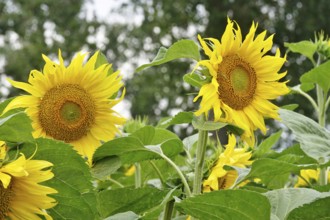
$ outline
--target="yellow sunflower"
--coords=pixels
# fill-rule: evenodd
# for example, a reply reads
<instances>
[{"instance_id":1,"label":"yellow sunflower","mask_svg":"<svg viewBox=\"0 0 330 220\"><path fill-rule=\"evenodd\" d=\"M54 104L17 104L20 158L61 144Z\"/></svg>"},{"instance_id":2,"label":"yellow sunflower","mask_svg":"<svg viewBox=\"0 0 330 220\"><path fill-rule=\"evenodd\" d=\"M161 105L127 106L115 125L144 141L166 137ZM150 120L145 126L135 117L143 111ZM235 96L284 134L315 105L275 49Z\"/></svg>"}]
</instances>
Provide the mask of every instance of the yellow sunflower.
<instances>
[{"instance_id":1,"label":"yellow sunflower","mask_svg":"<svg viewBox=\"0 0 330 220\"><path fill-rule=\"evenodd\" d=\"M112 64L104 64L96 68L95 65L99 52L97 52L83 65L86 54L78 53L67 68L59 50L59 64L52 61L47 56L43 55L45 62L43 73L36 70L32 70L29 77L28 83L26 83L9 80L13 86L24 90L31 94L16 97L6 108L5 111L15 108L23 107L32 120L32 125L34 129L33 137L48 137L63 141L72 144L77 151L87 159L91 165L92 156L97 147L100 146L100 141L107 141L113 139L115 134L119 132L117 125L121 125L126 121L119 114L112 109L116 104L122 100L125 92L124 90L121 97L117 99L112 98L119 90L123 85L118 71L111 74L107 74Z\"/></svg>"},{"instance_id":2,"label":"yellow sunflower","mask_svg":"<svg viewBox=\"0 0 330 220\"><path fill-rule=\"evenodd\" d=\"M223 166L233 166L237 167L244 168L252 163L250 159L252 155L251 152L247 152L245 148L235 148L236 144L236 139L234 135L229 135L229 139L225 151L221 153L216 163L212 168L209 176L203 183L203 192L209 192L214 190L227 189L233 186L238 176L237 171L235 170L225 170Z\"/></svg>"},{"instance_id":3,"label":"yellow sunflower","mask_svg":"<svg viewBox=\"0 0 330 220\"><path fill-rule=\"evenodd\" d=\"M301 170L300 172L300 176L298 176L298 179L296 185L295 183L295 187L304 187L310 185L305 181L307 181L312 185L317 183L319 178L320 173L320 169L315 170L313 169L307 169L305 170ZM328 181L330 184L330 171L328 171Z\"/></svg>"},{"instance_id":4,"label":"yellow sunflower","mask_svg":"<svg viewBox=\"0 0 330 220\"><path fill-rule=\"evenodd\" d=\"M48 219L52 219L46 212L45 210L53 207L57 204L54 199L47 196L49 194L58 193L55 189L38 184L50 179L54 176L49 168L53 165L47 161L26 159L24 155L21 155L17 160L6 163L3 163L0 158L0 219L3 220L8 218L14 220L24 219L35 220L42 219L37 215L41 215ZM0 143L2 150L5 148L4 143L0 141Z\"/></svg>"},{"instance_id":5,"label":"yellow sunflower","mask_svg":"<svg viewBox=\"0 0 330 220\"><path fill-rule=\"evenodd\" d=\"M277 81L285 76L287 72L278 73L287 58L279 56L281 51L277 50L275 56L266 55L272 47L272 36L265 39L266 31L254 37L258 25L253 23L248 34L243 42L240 27L228 18L228 23L220 42L219 40L212 38L202 39L199 35L198 38L204 51L208 59L199 61L196 67L203 66L207 68L212 78L210 83L203 85L194 100L195 101L202 97L200 108L195 115L207 114L208 110L213 110L215 120L227 122L236 125L244 130L243 138L250 146L254 146L254 130L259 129L265 134L266 128L264 121L264 117L279 119L278 112L278 107L269 101L289 92L285 82Z\"/></svg>"}]
</instances>

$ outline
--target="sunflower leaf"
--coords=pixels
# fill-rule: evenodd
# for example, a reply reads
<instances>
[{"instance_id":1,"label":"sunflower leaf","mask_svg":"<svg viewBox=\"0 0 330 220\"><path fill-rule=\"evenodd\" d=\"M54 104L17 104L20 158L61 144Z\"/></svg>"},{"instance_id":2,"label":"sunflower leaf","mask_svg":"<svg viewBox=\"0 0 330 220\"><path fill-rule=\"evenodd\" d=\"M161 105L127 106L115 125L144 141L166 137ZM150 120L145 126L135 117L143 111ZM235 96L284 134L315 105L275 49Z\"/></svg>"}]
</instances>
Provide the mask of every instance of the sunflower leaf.
<instances>
[{"instance_id":1,"label":"sunflower leaf","mask_svg":"<svg viewBox=\"0 0 330 220\"><path fill-rule=\"evenodd\" d=\"M197 117L194 117L192 121L192 125L193 125L195 129L207 131L212 131L217 130L224 127L228 125L229 124L221 122L205 121L201 120Z\"/></svg>"},{"instance_id":2,"label":"sunflower leaf","mask_svg":"<svg viewBox=\"0 0 330 220\"><path fill-rule=\"evenodd\" d=\"M188 73L183 76L183 80L187 83L198 88L200 88L204 85L210 82L211 80L208 78L204 78L200 75L195 73Z\"/></svg>"},{"instance_id":3,"label":"sunflower leaf","mask_svg":"<svg viewBox=\"0 0 330 220\"><path fill-rule=\"evenodd\" d=\"M92 175L96 178L102 180L106 178L110 175L112 174L120 168L122 164L121 163L120 159L116 156L110 156L112 157L107 157L97 161L94 164L91 171L92 171Z\"/></svg>"},{"instance_id":4,"label":"sunflower leaf","mask_svg":"<svg viewBox=\"0 0 330 220\"><path fill-rule=\"evenodd\" d=\"M26 156L34 154L33 159L44 160L51 162L54 165L52 169L54 176L52 179L44 183L42 183L55 189L59 192L50 196L56 199L57 205L51 209L47 210L54 219L98 219L96 207L96 197L92 183L92 177L86 162L69 144L49 139L39 138L36 139L37 147L37 151L35 151L35 147L27 144L23 146L22 151Z\"/></svg>"},{"instance_id":5,"label":"sunflower leaf","mask_svg":"<svg viewBox=\"0 0 330 220\"><path fill-rule=\"evenodd\" d=\"M266 197L259 193L250 191L242 190L228 190L214 191L186 199L176 204L177 207L188 215L195 217L201 220L208 220L210 219L214 220L233 219L261 219L265 220L270 219L270 210L271 208L269 202Z\"/></svg>"},{"instance_id":6,"label":"sunflower leaf","mask_svg":"<svg viewBox=\"0 0 330 220\"><path fill-rule=\"evenodd\" d=\"M136 69L136 72L139 72L149 67L160 65L173 60L181 58L189 58L198 61L200 60L200 56L199 49L195 42L191 40L187 39L182 39L184 40L180 40L167 49L163 47L160 48L156 56L151 63L142 65Z\"/></svg>"},{"instance_id":7,"label":"sunflower leaf","mask_svg":"<svg viewBox=\"0 0 330 220\"><path fill-rule=\"evenodd\" d=\"M0 118L0 140L10 142L28 142L33 143L34 141L32 134L33 129L31 125L31 120L24 112L20 111L15 113L14 113L2 118Z\"/></svg>"},{"instance_id":8,"label":"sunflower leaf","mask_svg":"<svg viewBox=\"0 0 330 220\"><path fill-rule=\"evenodd\" d=\"M253 155L253 157L259 158L266 154L266 153L270 152L271 148L274 146L281 136L282 132L281 130L273 134L262 142L261 143L254 152Z\"/></svg>"},{"instance_id":9,"label":"sunflower leaf","mask_svg":"<svg viewBox=\"0 0 330 220\"><path fill-rule=\"evenodd\" d=\"M128 212L119 213L109 217L103 220L124 220L122 219L129 220L136 220L140 219L140 216L131 211L126 211Z\"/></svg>"},{"instance_id":10,"label":"sunflower leaf","mask_svg":"<svg viewBox=\"0 0 330 220\"><path fill-rule=\"evenodd\" d=\"M320 164L324 164L330 161L330 144L329 140L330 138L330 134L327 130L311 119L303 115L288 110L280 109L279 111L282 121L287 127L293 131L293 133L296 137L296 139L300 144L301 149L310 157L316 159Z\"/></svg>"},{"instance_id":11,"label":"sunflower leaf","mask_svg":"<svg viewBox=\"0 0 330 220\"><path fill-rule=\"evenodd\" d=\"M317 49L317 45L310 41L299 41L301 42L293 43L284 43L284 46L289 48L292 52L299 53L305 56L311 60L313 63L314 61L314 57L313 59L314 53L315 53Z\"/></svg>"},{"instance_id":12,"label":"sunflower leaf","mask_svg":"<svg viewBox=\"0 0 330 220\"><path fill-rule=\"evenodd\" d=\"M97 161L110 156L119 156L120 160L121 160L122 164L127 164L125 163L131 164L135 162L140 162L146 160L157 159L161 159L160 152L155 151L157 150L150 149L150 146L158 146L165 155L169 157L172 157L176 155L181 152L183 148L182 143L179 139L175 138L165 140L159 144L155 144L158 142L157 138L149 144L144 144L137 138L132 136L130 137L124 137L115 139L111 141L105 143L97 149L92 160Z\"/></svg>"},{"instance_id":13,"label":"sunflower leaf","mask_svg":"<svg viewBox=\"0 0 330 220\"><path fill-rule=\"evenodd\" d=\"M137 214L142 214L151 209L161 204L164 198L167 194L169 190L160 190L156 188L153 188L141 188L135 189L125 188L110 190L105 190L98 193L99 209L100 213L103 218L120 213L131 211Z\"/></svg>"},{"instance_id":14,"label":"sunflower leaf","mask_svg":"<svg viewBox=\"0 0 330 220\"><path fill-rule=\"evenodd\" d=\"M246 176L246 179L260 178L262 182L268 186L270 188L279 188L284 186L291 172L292 173L297 173L299 172L301 168L297 165L293 164L287 162L274 159L266 158L256 159L252 164L252 165L250 173Z\"/></svg>"},{"instance_id":15,"label":"sunflower leaf","mask_svg":"<svg viewBox=\"0 0 330 220\"><path fill-rule=\"evenodd\" d=\"M294 219L298 218L287 218L293 210L306 204L309 204L319 199L326 198L330 198L330 192L325 193L321 193L315 190L304 188L289 188L287 189L282 189L274 190L267 192L263 194L268 198L271 205L271 210L272 214L276 216L279 220ZM327 212L329 215L329 207L327 204ZM302 219L310 219L305 217ZM323 209L325 208L323 205ZM293 212L293 216L295 215Z\"/></svg>"},{"instance_id":16,"label":"sunflower leaf","mask_svg":"<svg viewBox=\"0 0 330 220\"><path fill-rule=\"evenodd\" d=\"M325 197L327 198L322 198L308 204L306 204L293 210L288 216L287 220L295 220L308 219L312 220L317 219L319 220L324 219L324 220L329 219L330 213L329 205L330 203L330 197Z\"/></svg>"},{"instance_id":17,"label":"sunflower leaf","mask_svg":"<svg viewBox=\"0 0 330 220\"><path fill-rule=\"evenodd\" d=\"M174 116L167 119L168 120L163 121L157 125L157 127L164 128L166 128L172 125L188 123L192 123L191 122L193 118L193 112L180 112Z\"/></svg>"},{"instance_id":18,"label":"sunflower leaf","mask_svg":"<svg viewBox=\"0 0 330 220\"><path fill-rule=\"evenodd\" d=\"M320 85L326 94L329 91L330 87L330 70L329 72L330 66L330 61L328 61L314 68L308 72L304 74L300 77L300 81L302 82L302 85L307 84L315 84L313 83Z\"/></svg>"},{"instance_id":19,"label":"sunflower leaf","mask_svg":"<svg viewBox=\"0 0 330 220\"><path fill-rule=\"evenodd\" d=\"M99 52L97 58L97 60L96 60L94 68L96 69L100 66L104 64L109 64L107 57L101 52ZM111 75L113 72L113 68L111 67L108 72L108 75Z\"/></svg>"}]
</instances>

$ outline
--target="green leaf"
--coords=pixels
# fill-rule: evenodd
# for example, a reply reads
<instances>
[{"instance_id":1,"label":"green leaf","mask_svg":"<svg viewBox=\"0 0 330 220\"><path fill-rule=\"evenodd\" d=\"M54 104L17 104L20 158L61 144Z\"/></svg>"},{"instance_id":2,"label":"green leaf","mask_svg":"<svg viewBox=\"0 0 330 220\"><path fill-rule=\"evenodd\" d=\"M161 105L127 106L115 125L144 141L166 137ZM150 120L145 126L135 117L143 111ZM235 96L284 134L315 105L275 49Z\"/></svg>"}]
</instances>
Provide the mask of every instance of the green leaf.
<instances>
[{"instance_id":1,"label":"green leaf","mask_svg":"<svg viewBox=\"0 0 330 220\"><path fill-rule=\"evenodd\" d=\"M317 161L316 160L312 158L307 156L304 151L302 151L299 144L297 143L290 147L289 147L281 152L280 153L276 153L273 155L275 159L293 164L302 165L305 167L310 165L310 166L314 165L315 166L317 165ZM313 169L312 167L309 168Z\"/></svg>"},{"instance_id":2,"label":"green leaf","mask_svg":"<svg viewBox=\"0 0 330 220\"><path fill-rule=\"evenodd\" d=\"M330 70L329 72L330 66L330 61L328 61L314 68L301 76L300 80L302 83L303 84L308 83L306 84L314 83L320 85L321 87L325 92L326 93L329 91L330 87Z\"/></svg>"},{"instance_id":3,"label":"green leaf","mask_svg":"<svg viewBox=\"0 0 330 220\"><path fill-rule=\"evenodd\" d=\"M194 73L188 73L183 76L183 80L187 83L198 88L200 88L204 85L210 82L210 80L209 78L205 78L198 74Z\"/></svg>"},{"instance_id":4,"label":"green leaf","mask_svg":"<svg viewBox=\"0 0 330 220\"><path fill-rule=\"evenodd\" d=\"M259 193L251 191L241 190L222 190L220 191L215 191L211 192L185 199L179 203L177 203L177 207L181 209L187 214L197 218L201 220L217 220L232 219L249 220L260 219L265 220L270 219L270 206L269 202L266 197Z\"/></svg>"},{"instance_id":5,"label":"green leaf","mask_svg":"<svg viewBox=\"0 0 330 220\"><path fill-rule=\"evenodd\" d=\"M286 189L281 189L270 191L263 194L269 199L271 206L271 210L272 214L276 216L280 220L286 220L291 211L305 204L308 204L318 199L329 197L330 193L321 193L317 191L311 189L303 188L290 188Z\"/></svg>"},{"instance_id":6,"label":"green leaf","mask_svg":"<svg viewBox=\"0 0 330 220\"><path fill-rule=\"evenodd\" d=\"M103 180L107 178L110 175L117 171L121 166L122 165L120 159L116 156L109 156L111 157L106 157L102 159L95 162L91 170L94 177L98 179Z\"/></svg>"},{"instance_id":7,"label":"green leaf","mask_svg":"<svg viewBox=\"0 0 330 220\"><path fill-rule=\"evenodd\" d=\"M0 140L4 141L13 142L30 142L30 143L34 142L34 139L32 135L32 131L33 129L31 125L31 121L29 117L23 112L18 112L13 114L12 114L0 119Z\"/></svg>"},{"instance_id":8,"label":"green leaf","mask_svg":"<svg viewBox=\"0 0 330 220\"><path fill-rule=\"evenodd\" d=\"M160 65L173 60L181 58L190 58L199 61L200 59L199 49L195 42L191 40L185 39L181 40L180 40L167 49L163 47L160 48L156 56L152 62L151 63L142 65L136 69L136 73L148 67Z\"/></svg>"},{"instance_id":9,"label":"green leaf","mask_svg":"<svg viewBox=\"0 0 330 220\"><path fill-rule=\"evenodd\" d=\"M75 219L79 220L90 219L97 219L96 201L96 197L93 190L91 174L85 160L69 145L55 140L39 138L40 139L36 139L37 149L32 159L45 160L50 162L54 165L52 169L54 176L51 180L45 182L45 184L57 190L58 194L53 194L50 196L55 198L58 204L53 208L49 210L51 216L55 219ZM27 144L23 146L22 151L27 157L35 152L35 147Z\"/></svg>"},{"instance_id":10,"label":"green leaf","mask_svg":"<svg viewBox=\"0 0 330 220\"><path fill-rule=\"evenodd\" d=\"M126 211L128 212L119 213L109 217L103 220L136 220L140 219L140 216L131 211Z\"/></svg>"},{"instance_id":11,"label":"green leaf","mask_svg":"<svg viewBox=\"0 0 330 220\"><path fill-rule=\"evenodd\" d=\"M292 52L299 53L305 56L311 60L313 63L314 61L314 60L313 56L317 49L317 45L310 41L299 41L301 42L293 43L284 43L284 46L289 48Z\"/></svg>"},{"instance_id":12,"label":"green leaf","mask_svg":"<svg viewBox=\"0 0 330 220\"><path fill-rule=\"evenodd\" d=\"M95 67L95 69L101 66L101 65L108 64L109 64L107 57L101 52L99 52L97 58L96 62L95 63L94 69ZM109 75L113 73L113 68L111 67L108 72Z\"/></svg>"},{"instance_id":13,"label":"green leaf","mask_svg":"<svg viewBox=\"0 0 330 220\"><path fill-rule=\"evenodd\" d=\"M13 97L8 99L7 99L0 103L0 116L2 116L2 113L3 111L7 106L15 97Z\"/></svg>"},{"instance_id":14,"label":"green leaf","mask_svg":"<svg viewBox=\"0 0 330 220\"><path fill-rule=\"evenodd\" d=\"M287 127L291 129L296 137L296 140L301 143L301 148L309 157L313 158L323 164L329 162L330 158L330 143L329 141L330 137L330 133L324 128L311 119L307 117L289 110L280 109L279 111L282 121Z\"/></svg>"},{"instance_id":15,"label":"green leaf","mask_svg":"<svg viewBox=\"0 0 330 220\"><path fill-rule=\"evenodd\" d=\"M135 137L139 139L142 143L143 145L147 145L151 144L156 132L154 127L150 126L145 126L135 132L131 135L129 136L134 137Z\"/></svg>"},{"instance_id":16,"label":"green leaf","mask_svg":"<svg viewBox=\"0 0 330 220\"><path fill-rule=\"evenodd\" d=\"M281 136L282 132L283 131L278 131L270 136L261 143L254 152L253 155L253 157L259 158L261 157L270 151L270 150L277 142Z\"/></svg>"},{"instance_id":17,"label":"green leaf","mask_svg":"<svg viewBox=\"0 0 330 220\"><path fill-rule=\"evenodd\" d=\"M132 136L133 137L124 137L115 139L105 143L97 149L92 160L97 161L106 157L113 156L119 156L121 161L123 164L127 163L131 164L135 162L140 162L145 160L156 159L160 159L159 153L156 152L145 147L143 143L137 138ZM182 142L178 139L168 139L159 145L161 149L162 149L163 153L169 157L173 157L182 151L183 145L182 147ZM154 141L157 142L157 139Z\"/></svg>"},{"instance_id":18,"label":"green leaf","mask_svg":"<svg viewBox=\"0 0 330 220\"><path fill-rule=\"evenodd\" d=\"M130 211L141 215L145 212L158 205L162 202L168 191L162 190L155 188L140 188L136 189L122 188L120 189L110 190L106 190L102 191L98 194L99 210L102 217L107 217L119 213Z\"/></svg>"},{"instance_id":19,"label":"green leaf","mask_svg":"<svg viewBox=\"0 0 330 220\"><path fill-rule=\"evenodd\" d=\"M289 104L287 105L281 106L281 108L289 110L293 110L292 111L299 107L299 105L297 104Z\"/></svg>"},{"instance_id":20,"label":"green leaf","mask_svg":"<svg viewBox=\"0 0 330 220\"><path fill-rule=\"evenodd\" d=\"M219 130L219 129L224 127L228 125L227 123L219 122L208 121L200 120L200 118L196 117L194 117L192 121L192 125L193 125L195 129L206 131L210 131Z\"/></svg>"},{"instance_id":21,"label":"green leaf","mask_svg":"<svg viewBox=\"0 0 330 220\"><path fill-rule=\"evenodd\" d=\"M166 128L172 125L188 123L192 123L191 122L193 118L193 112L180 112L174 116L167 119L168 120L163 121L157 125L157 127L164 128Z\"/></svg>"},{"instance_id":22,"label":"green leaf","mask_svg":"<svg viewBox=\"0 0 330 220\"><path fill-rule=\"evenodd\" d=\"M292 173L297 173L300 171L300 167L297 165L286 162L268 158L262 158L255 160L252 164L251 170L250 172L247 176L246 178L260 178L264 184L265 184L270 188L279 188L283 187L289 176L291 172Z\"/></svg>"},{"instance_id":23,"label":"green leaf","mask_svg":"<svg viewBox=\"0 0 330 220\"><path fill-rule=\"evenodd\" d=\"M302 220L300 219L309 220L329 220L330 218L330 211L329 207L330 201L330 197L325 198L319 199L309 204L307 204L293 210L289 215L287 219L288 220Z\"/></svg>"}]
</instances>

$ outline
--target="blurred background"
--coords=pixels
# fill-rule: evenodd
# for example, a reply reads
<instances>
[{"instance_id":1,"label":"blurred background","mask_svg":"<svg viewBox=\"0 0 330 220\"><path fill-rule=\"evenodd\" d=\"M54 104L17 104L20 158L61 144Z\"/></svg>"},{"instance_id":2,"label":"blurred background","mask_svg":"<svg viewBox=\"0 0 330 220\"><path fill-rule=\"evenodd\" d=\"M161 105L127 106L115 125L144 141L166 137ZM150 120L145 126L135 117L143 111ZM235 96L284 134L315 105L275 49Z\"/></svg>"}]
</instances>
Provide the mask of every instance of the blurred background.
<instances>
[{"instance_id":1,"label":"blurred background","mask_svg":"<svg viewBox=\"0 0 330 220\"><path fill-rule=\"evenodd\" d=\"M227 23L227 16L237 21L242 29L243 35L247 33L253 21L259 23L258 33L265 29L268 31L268 36L275 33L274 40L274 47L280 47L283 56L286 51L284 47L284 42L297 42L303 40L314 40L315 33L323 29L326 35L330 33L329 1L325 0L314 1L308 0L258 0L254 1L236 0L179 0L175 1L159 0L31 0L0 0L0 100L19 94L21 91L11 88L6 80L7 76L20 81L27 81L30 70L35 69L41 70L44 64L41 57L42 53L56 60L59 47L65 60L69 61L75 53L81 50L93 52L99 50L103 52L113 64L115 69L119 69L124 77L127 94L125 100L118 108L127 117L148 116L150 123L155 123L162 117L175 114L182 110L187 111L197 109L197 105L192 102L196 89L183 82L182 78L185 73L189 72L195 63L176 61L157 67L150 68L138 73L134 73L135 67L148 62L154 58L160 46L168 47L179 39L188 38L197 41L197 34L207 37L220 38ZM288 61L283 69L288 71L289 87L298 84L300 75L312 68L312 64L303 57L290 53L288 57ZM276 101L280 105L291 103L300 104L299 111L307 115L313 115L312 107L306 104L305 99L297 95L290 95Z\"/></svg>"}]
</instances>

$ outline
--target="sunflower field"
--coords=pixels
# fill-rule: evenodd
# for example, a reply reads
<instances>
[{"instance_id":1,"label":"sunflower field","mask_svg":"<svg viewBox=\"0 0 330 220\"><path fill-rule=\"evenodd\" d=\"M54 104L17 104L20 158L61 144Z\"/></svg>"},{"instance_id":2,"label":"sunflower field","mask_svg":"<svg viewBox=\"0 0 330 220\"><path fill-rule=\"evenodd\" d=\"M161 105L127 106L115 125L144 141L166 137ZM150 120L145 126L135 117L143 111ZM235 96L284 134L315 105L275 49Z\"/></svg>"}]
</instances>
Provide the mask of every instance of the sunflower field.
<instances>
[{"instance_id":1,"label":"sunflower field","mask_svg":"<svg viewBox=\"0 0 330 220\"><path fill-rule=\"evenodd\" d=\"M156 124L150 123L144 115L131 119L125 118L115 107L122 102L126 94L122 71L113 68L106 55L98 51L94 53L79 52L71 59L62 56L63 48L58 51L58 57L54 59L43 54L44 68L31 70L27 82L8 80L12 86L21 90L21 94L4 100L0 105L0 220L13 219L134 220L174 219L179 220L195 219L210 220L313 220L330 218L330 132L325 120L330 103L330 40L323 32L317 33L314 40L284 43L288 51L281 51L273 45L273 35L264 30L259 30L258 23L252 21L247 34L242 33L240 25L234 20L227 18L227 25L220 37L197 35L195 39L182 39L167 47L160 47L153 60L136 68L139 73L173 61L192 63L189 73L183 73L182 82L196 88L197 93L187 94L198 107L192 111L181 111L174 115L161 118ZM299 85L293 85L285 78L291 73L285 70L284 64L292 54L299 54L313 66L301 76ZM312 106L315 115L309 117L300 113L300 106L294 103L278 106L273 102L286 96L303 97L308 105ZM174 126L184 129L193 129L192 135L183 136L175 131ZM275 127L269 128L268 123L275 123Z\"/></svg>"}]
</instances>

